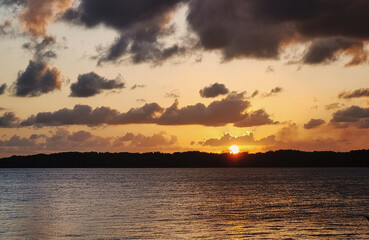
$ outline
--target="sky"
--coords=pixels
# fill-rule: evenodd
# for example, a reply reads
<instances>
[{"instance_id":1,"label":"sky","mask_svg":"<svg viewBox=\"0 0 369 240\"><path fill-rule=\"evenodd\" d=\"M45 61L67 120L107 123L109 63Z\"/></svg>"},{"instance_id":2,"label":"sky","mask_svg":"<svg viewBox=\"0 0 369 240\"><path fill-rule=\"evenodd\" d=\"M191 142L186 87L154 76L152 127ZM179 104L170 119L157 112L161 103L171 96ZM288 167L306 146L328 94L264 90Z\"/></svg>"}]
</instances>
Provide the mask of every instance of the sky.
<instances>
[{"instance_id":1,"label":"sky","mask_svg":"<svg viewBox=\"0 0 369 240\"><path fill-rule=\"evenodd\" d=\"M126 0L0 0L0 157L70 151L125 152L180 152L184 151L229 152L230 145L238 145L241 151L251 153L282 149L293 149L307 151L348 151L369 148L369 91L368 80L369 1L362 0Z\"/></svg>"}]
</instances>

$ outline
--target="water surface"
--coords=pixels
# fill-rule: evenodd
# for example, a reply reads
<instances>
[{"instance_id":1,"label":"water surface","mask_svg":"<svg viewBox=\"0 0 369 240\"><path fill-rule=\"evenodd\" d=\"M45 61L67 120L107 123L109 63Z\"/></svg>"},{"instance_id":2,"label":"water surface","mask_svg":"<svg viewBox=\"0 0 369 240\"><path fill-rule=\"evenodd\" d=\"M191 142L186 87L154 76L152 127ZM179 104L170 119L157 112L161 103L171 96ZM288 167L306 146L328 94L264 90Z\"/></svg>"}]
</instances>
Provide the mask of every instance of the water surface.
<instances>
[{"instance_id":1,"label":"water surface","mask_svg":"<svg viewBox=\"0 0 369 240\"><path fill-rule=\"evenodd\" d=\"M0 169L0 239L151 239L338 239L369 239L369 223L360 215L369 212L369 169L348 169L342 168L320 169L279 169L254 169Z\"/></svg>"}]
</instances>

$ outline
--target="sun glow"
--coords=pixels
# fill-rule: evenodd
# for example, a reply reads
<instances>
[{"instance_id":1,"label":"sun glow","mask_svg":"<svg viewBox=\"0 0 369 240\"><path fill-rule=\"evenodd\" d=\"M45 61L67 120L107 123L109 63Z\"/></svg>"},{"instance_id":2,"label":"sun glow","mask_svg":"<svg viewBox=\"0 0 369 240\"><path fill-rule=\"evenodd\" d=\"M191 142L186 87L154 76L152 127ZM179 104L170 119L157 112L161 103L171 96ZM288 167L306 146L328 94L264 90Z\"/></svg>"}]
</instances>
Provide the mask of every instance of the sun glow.
<instances>
[{"instance_id":1,"label":"sun glow","mask_svg":"<svg viewBox=\"0 0 369 240\"><path fill-rule=\"evenodd\" d=\"M230 153L233 154L238 154L239 152L239 147L237 145L234 145L230 146L229 150L230 148Z\"/></svg>"}]
</instances>

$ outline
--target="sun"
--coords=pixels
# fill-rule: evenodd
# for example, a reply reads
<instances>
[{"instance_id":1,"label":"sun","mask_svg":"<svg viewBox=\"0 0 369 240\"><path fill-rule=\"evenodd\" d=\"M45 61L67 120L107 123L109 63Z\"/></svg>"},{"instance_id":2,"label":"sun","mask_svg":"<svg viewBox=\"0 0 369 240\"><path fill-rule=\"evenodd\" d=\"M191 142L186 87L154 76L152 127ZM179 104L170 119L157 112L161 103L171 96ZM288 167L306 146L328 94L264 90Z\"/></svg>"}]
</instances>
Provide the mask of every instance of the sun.
<instances>
[{"instance_id":1,"label":"sun","mask_svg":"<svg viewBox=\"0 0 369 240\"><path fill-rule=\"evenodd\" d=\"M234 145L230 146L229 150L230 148L230 153L233 154L238 154L239 152L239 147L237 145Z\"/></svg>"}]
</instances>

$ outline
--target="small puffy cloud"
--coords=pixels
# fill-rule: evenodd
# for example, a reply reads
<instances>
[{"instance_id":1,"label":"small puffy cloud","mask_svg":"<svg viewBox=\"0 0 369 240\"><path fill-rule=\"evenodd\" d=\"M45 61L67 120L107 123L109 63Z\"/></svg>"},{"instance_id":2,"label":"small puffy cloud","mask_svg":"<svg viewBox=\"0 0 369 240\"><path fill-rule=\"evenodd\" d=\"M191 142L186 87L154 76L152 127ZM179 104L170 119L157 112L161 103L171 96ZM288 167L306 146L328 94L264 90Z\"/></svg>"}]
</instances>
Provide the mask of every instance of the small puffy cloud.
<instances>
[{"instance_id":1,"label":"small puffy cloud","mask_svg":"<svg viewBox=\"0 0 369 240\"><path fill-rule=\"evenodd\" d=\"M256 90L252 93L251 98L257 97L256 96L260 93L258 92L260 91Z\"/></svg>"},{"instance_id":2,"label":"small puffy cloud","mask_svg":"<svg viewBox=\"0 0 369 240\"><path fill-rule=\"evenodd\" d=\"M306 129L310 129L318 127L326 123L325 122L323 119L311 119L308 123L304 124L304 128Z\"/></svg>"},{"instance_id":3,"label":"small puffy cloud","mask_svg":"<svg viewBox=\"0 0 369 240\"><path fill-rule=\"evenodd\" d=\"M204 146L220 146L241 145L263 146L264 146L276 144L275 136L272 135L262 139L256 140L253 133L251 131L251 133L243 135L244 136L233 136L229 133L225 133L221 138L214 138L208 139L200 143Z\"/></svg>"},{"instance_id":4,"label":"small puffy cloud","mask_svg":"<svg viewBox=\"0 0 369 240\"><path fill-rule=\"evenodd\" d=\"M206 98L213 98L221 95L225 95L229 93L229 91L224 84L216 83L214 83L209 86L205 87L199 91L201 97Z\"/></svg>"},{"instance_id":5,"label":"small puffy cloud","mask_svg":"<svg viewBox=\"0 0 369 240\"><path fill-rule=\"evenodd\" d=\"M2 84L1 86L0 84L0 95L3 95L4 94L7 87L7 85L6 84Z\"/></svg>"},{"instance_id":6,"label":"small puffy cloud","mask_svg":"<svg viewBox=\"0 0 369 240\"><path fill-rule=\"evenodd\" d=\"M15 90L15 96L24 97L33 97L48 93L57 90L61 90L61 74L58 69L53 67L49 67L46 62L37 62L30 60L28 66L24 72L19 72L17 79L14 86Z\"/></svg>"},{"instance_id":7,"label":"small puffy cloud","mask_svg":"<svg viewBox=\"0 0 369 240\"><path fill-rule=\"evenodd\" d=\"M270 118L269 114L266 113L264 109L261 109L248 114L247 113L244 119L240 121L235 123L234 126L239 127L248 127L265 125L272 124L276 124L279 122L275 122Z\"/></svg>"},{"instance_id":8,"label":"small puffy cloud","mask_svg":"<svg viewBox=\"0 0 369 240\"><path fill-rule=\"evenodd\" d=\"M369 108L362 108L358 106L351 106L351 107L341 110L339 110L333 114L333 116L331 120L331 123L335 126L339 128L344 128L353 125L359 128L369 128Z\"/></svg>"},{"instance_id":9,"label":"small puffy cloud","mask_svg":"<svg viewBox=\"0 0 369 240\"><path fill-rule=\"evenodd\" d=\"M369 88L361 88L356 90L347 92L343 92L338 95L339 98L348 99L356 98L369 97Z\"/></svg>"},{"instance_id":10,"label":"small puffy cloud","mask_svg":"<svg viewBox=\"0 0 369 240\"><path fill-rule=\"evenodd\" d=\"M91 73L82 74L78 76L78 80L77 82L72 84L70 88L71 88L71 92L70 96L73 97L90 97L102 93L102 91L107 90L120 89L124 88L125 84L118 79L111 80L105 79L106 78L100 76L94 72L89 72Z\"/></svg>"},{"instance_id":11,"label":"small puffy cloud","mask_svg":"<svg viewBox=\"0 0 369 240\"><path fill-rule=\"evenodd\" d=\"M274 96L283 91L284 90L280 87L276 87L272 89L271 90L269 93L265 93L264 92L263 97L270 97Z\"/></svg>"},{"instance_id":12,"label":"small puffy cloud","mask_svg":"<svg viewBox=\"0 0 369 240\"><path fill-rule=\"evenodd\" d=\"M0 116L0 128L8 128L17 127L20 119L17 117L16 117L14 113L10 112L7 112Z\"/></svg>"}]
</instances>

